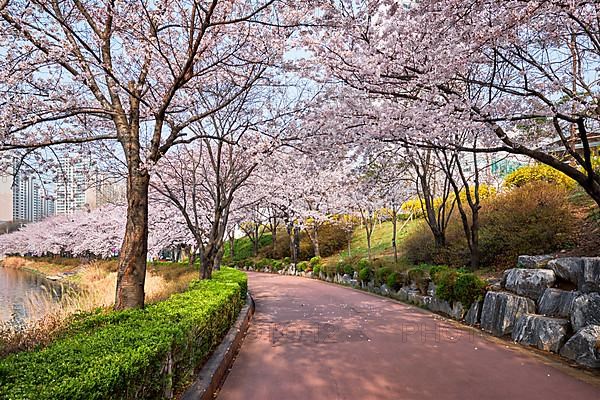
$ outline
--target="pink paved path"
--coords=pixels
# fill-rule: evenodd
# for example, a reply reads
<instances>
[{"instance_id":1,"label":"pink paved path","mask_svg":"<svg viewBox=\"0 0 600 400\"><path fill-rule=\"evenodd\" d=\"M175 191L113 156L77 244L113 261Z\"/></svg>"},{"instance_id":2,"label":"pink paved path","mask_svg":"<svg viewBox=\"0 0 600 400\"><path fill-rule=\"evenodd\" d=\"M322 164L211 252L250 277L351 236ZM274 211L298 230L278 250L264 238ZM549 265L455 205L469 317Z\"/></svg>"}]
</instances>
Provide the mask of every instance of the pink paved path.
<instances>
[{"instance_id":1,"label":"pink paved path","mask_svg":"<svg viewBox=\"0 0 600 400\"><path fill-rule=\"evenodd\" d=\"M458 326L439 317L414 307L342 287L301 278L265 274L249 273L250 289L256 302L256 312L246 339L218 397L219 400L248 399L252 400L335 399L526 399L533 400L600 399L600 387L579 379L580 372L518 348Z\"/></svg>"}]
</instances>

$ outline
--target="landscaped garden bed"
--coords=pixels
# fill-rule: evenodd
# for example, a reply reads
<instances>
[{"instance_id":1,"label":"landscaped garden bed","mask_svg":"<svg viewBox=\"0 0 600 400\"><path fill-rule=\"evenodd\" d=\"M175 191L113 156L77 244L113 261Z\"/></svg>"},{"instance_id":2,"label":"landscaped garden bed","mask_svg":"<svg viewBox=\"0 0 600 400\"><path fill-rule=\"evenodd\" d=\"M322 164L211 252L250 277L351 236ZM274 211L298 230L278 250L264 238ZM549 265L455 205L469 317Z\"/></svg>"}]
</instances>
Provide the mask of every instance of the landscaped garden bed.
<instances>
[{"instance_id":1,"label":"landscaped garden bed","mask_svg":"<svg viewBox=\"0 0 600 400\"><path fill-rule=\"evenodd\" d=\"M234 322L246 299L247 283L245 274L228 268L224 268L214 274L213 279L193 282L187 291L172 295L169 299L149 305L144 309L137 309L115 312L103 312L78 318L61 337L42 349L14 354L0 360L0 398L13 399L110 399L171 398L191 381L194 372L208 356Z\"/></svg>"}]
</instances>

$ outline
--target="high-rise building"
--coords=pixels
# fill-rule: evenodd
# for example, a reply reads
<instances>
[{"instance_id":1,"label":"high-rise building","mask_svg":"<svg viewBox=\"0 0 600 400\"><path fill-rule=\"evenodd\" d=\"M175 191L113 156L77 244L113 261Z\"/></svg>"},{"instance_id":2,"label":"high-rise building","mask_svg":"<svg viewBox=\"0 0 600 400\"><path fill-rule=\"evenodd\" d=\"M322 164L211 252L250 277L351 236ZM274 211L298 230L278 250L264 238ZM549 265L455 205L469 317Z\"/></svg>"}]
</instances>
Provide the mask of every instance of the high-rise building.
<instances>
[{"instance_id":1,"label":"high-rise building","mask_svg":"<svg viewBox=\"0 0 600 400\"><path fill-rule=\"evenodd\" d=\"M39 177L21 171L14 176L9 172L0 175L0 222L7 222L11 221L22 222L35 222L54 214L54 201L52 196L48 195Z\"/></svg>"},{"instance_id":2,"label":"high-rise building","mask_svg":"<svg viewBox=\"0 0 600 400\"><path fill-rule=\"evenodd\" d=\"M11 174L8 173L0 175L0 222L9 222L13 220L13 189L12 191L13 178Z\"/></svg>"},{"instance_id":3,"label":"high-rise building","mask_svg":"<svg viewBox=\"0 0 600 400\"><path fill-rule=\"evenodd\" d=\"M88 177L86 165L83 163L73 163L66 159L61 161L61 172L57 179L56 188L55 214L71 215L78 210L87 209L89 210L97 207L96 190L95 183Z\"/></svg>"}]
</instances>

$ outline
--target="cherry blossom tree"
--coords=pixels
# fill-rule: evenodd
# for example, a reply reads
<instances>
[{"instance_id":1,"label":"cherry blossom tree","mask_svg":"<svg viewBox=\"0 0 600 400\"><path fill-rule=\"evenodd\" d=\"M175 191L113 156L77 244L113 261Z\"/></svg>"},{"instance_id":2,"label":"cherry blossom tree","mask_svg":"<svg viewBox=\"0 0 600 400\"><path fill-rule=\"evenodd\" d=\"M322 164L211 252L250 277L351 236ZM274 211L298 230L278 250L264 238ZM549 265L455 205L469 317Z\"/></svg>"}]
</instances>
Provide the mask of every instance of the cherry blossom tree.
<instances>
[{"instance_id":1,"label":"cherry blossom tree","mask_svg":"<svg viewBox=\"0 0 600 400\"><path fill-rule=\"evenodd\" d=\"M600 205L600 178L592 163L594 137L599 127L597 66L600 59L599 15L600 4L587 0L531 2L488 0L466 2L458 0L426 0L418 2L344 1L332 3L322 19L330 27L304 36L306 45L316 57L304 63L315 68L315 76L332 85L329 95L323 99L325 115L312 121L323 130L340 133L339 142L352 140L358 143L371 140L402 143L472 152L506 152L525 155L557 169L576 181ZM457 132L478 132L476 147L455 140Z\"/></svg>"},{"instance_id":2,"label":"cherry blossom tree","mask_svg":"<svg viewBox=\"0 0 600 400\"><path fill-rule=\"evenodd\" d=\"M201 260L201 278L210 279L214 267L218 268L223 249L223 244L228 224L232 204L237 193L256 169L260 162L259 147L255 144L261 139L255 135L240 137L240 129L245 132L245 122L239 119L239 114L233 113L219 119L217 115L213 116L214 123L212 127L218 140L204 139L182 148L163 158L155 172L157 179L152 185L153 189L159 196L158 201L166 201L178 210L185 224L194 238L195 251L199 252ZM253 146L244 151L244 147L253 142Z\"/></svg>"},{"instance_id":3,"label":"cherry blossom tree","mask_svg":"<svg viewBox=\"0 0 600 400\"><path fill-rule=\"evenodd\" d=\"M311 2L295 2L293 8L280 1L217 1L196 2L181 0L119 2L99 0L81 1L15 1L0 2L0 46L4 59L0 64L0 96L3 100L0 115L0 150L17 152L22 157L48 146L79 145L100 141L118 141L127 169L127 219L119 266L115 308L143 307L148 229L148 192L152 167L174 146L200 138L189 127L230 103L258 82L268 78L267 68L281 57L291 27L311 13L304 8ZM236 87L231 96L218 103L207 102L223 83Z\"/></svg>"}]
</instances>

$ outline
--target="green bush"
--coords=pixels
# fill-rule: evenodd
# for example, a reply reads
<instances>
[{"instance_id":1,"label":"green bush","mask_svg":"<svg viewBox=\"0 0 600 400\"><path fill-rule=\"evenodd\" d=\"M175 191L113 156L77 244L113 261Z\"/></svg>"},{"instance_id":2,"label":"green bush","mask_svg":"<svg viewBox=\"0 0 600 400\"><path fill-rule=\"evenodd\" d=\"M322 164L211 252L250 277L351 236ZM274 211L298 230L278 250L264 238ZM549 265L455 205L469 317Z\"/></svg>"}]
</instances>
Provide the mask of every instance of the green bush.
<instances>
[{"instance_id":1,"label":"green bush","mask_svg":"<svg viewBox=\"0 0 600 400\"><path fill-rule=\"evenodd\" d=\"M369 282L372 276L372 272L370 268L368 267L363 267L359 272L359 280L365 283Z\"/></svg>"},{"instance_id":2,"label":"green bush","mask_svg":"<svg viewBox=\"0 0 600 400\"><path fill-rule=\"evenodd\" d=\"M429 281L429 277L427 271L423 267L419 266L420 267L415 267L407 271L409 280L415 283L418 289L422 294L426 294L428 286Z\"/></svg>"},{"instance_id":3,"label":"green bush","mask_svg":"<svg viewBox=\"0 0 600 400\"><path fill-rule=\"evenodd\" d=\"M341 274L339 275L348 274L349 276L353 276L355 269L354 263L352 258L345 257L347 258L340 259L336 264L336 273Z\"/></svg>"},{"instance_id":4,"label":"green bush","mask_svg":"<svg viewBox=\"0 0 600 400\"><path fill-rule=\"evenodd\" d=\"M301 261L303 262L299 262L296 267L298 271L302 272L307 271L309 267L309 263L305 261Z\"/></svg>"},{"instance_id":5,"label":"green bush","mask_svg":"<svg viewBox=\"0 0 600 400\"><path fill-rule=\"evenodd\" d=\"M371 264L368 259L360 259L357 263L357 267L358 271L359 271L365 268L371 268Z\"/></svg>"},{"instance_id":6,"label":"green bush","mask_svg":"<svg viewBox=\"0 0 600 400\"><path fill-rule=\"evenodd\" d=\"M485 293L486 282L472 273L453 270L447 270L438 273L438 282L436 285L436 296L443 300L453 303L458 301L467 309L471 304L482 299Z\"/></svg>"},{"instance_id":7,"label":"green bush","mask_svg":"<svg viewBox=\"0 0 600 400\"><path fill-rule=\"evenodd\" d=\"M561 172L551 167L544 164L535 164L521 167L506 176L504 182L504 186L507 188L511 188L522 187L533 182L543 182L552 184L568 190L573 189L576 185L575 181Z\"/></svg>"},{"instance_id":8,"label":"green bush","mask_svg":"<svg viewBox=\"0 0 600 400\"><path fill-rule=\"evenodd\" d=\"M387 276L387 286L393 290L396 291L398 290L407 283L408 278L406 274L405 273L397 272L393 272Z\"/></svg>"},{"instance_id":9,"label":"green bush","mask_svg":"<svg viewBox=\"0 0 600 400\"><path fill-rule=\"evenodd\" d=\"M283 264L281 260L273 260L271 264L274 271L278 271L282 269L283 268Z\"/></svg>"},{"instance_id":10,"label":"green bush","mask_svg":"<svg viewBox=\"0 0 600 400\"><path fill-rule=\"evenodd\" d=\"M473 273L461 273L456 280L455 293L456 300L457 300L463 304L463 306L468 308L473 303L482 300L487 286L487 283Z\"/></svg>"},{"instance_id":11,"label":"green bush","mask_svg":"<svg viewBox=\"0 0 600 400\"><path fill-rule=\"evenodd\" d=\"M321 265L321 261L322 261L321 257L312 257L309 262L312 267L314 267L318 265Z\"/></svg>"},{"instance_id":12,"label":"green bush","mask_svg":"<svg viewBox=\"0 0 600 400\"><path fill-rule=\"evenodd\" d=\"M321 270L321 266L319 265L317 265L313 267L313 275L317 277L319 276Z\"/></svg>"},{"instance_id":13,"label":"green bush","mask_svg":"<svg viewBox=\"0 0 600 400\"><path fill-rule=\"evenodd\" d=\"M419 220L409 228L407 236L400 244L403 253L406 254L407 261L412 264L425 263L433 263L435 258L437 249L435 247L434 239L430 229L425 220Z\"/></svg>"},{"instance_id":14,"label":"green bush","mask_svg":"<svg viewBox=\"0 0 600 400\"><path fill-rule=\"evenodd\" d=\"M255 266L258 268L263 269L272 266L273 262L273 260L267 258L263 258L255 262Z\"/></svg>"},{"instance_id":15,"label":"green bush","mask_svg":"<svg viewBox=\"0 0 600 400\"><path fill-rule=\"evenodd\" d=\"M213 272L213 280L194 282L186 292L173 295L167 300L150 305L143 309L104 313L86 316L76 321L64 336L43 349L34 351L17 353L0 360L0 398L13 399L132 399L163 398L170 389L178 391L189 382L199 364L205 360L231 326L245 301L247 286L245 274L228 268ZM170 373L165 372L166 365L170 365Z\"/></svg>"},{"instance_id":16,"label":"green bush","mask_svg":"<svg viewBox=\"0 0 600 400\"><path fill-rule=\"evenodd\" d=\"M448 271L448 266L444 265L433 265L429 270L429 274L432 280L436 285L439 283L438 280L442 272Z\"/></svg>"},{"instance_id":17,"label":"green bush","mask_svg":"<svg viewBox=\"0 0 600 400\"><path fill-rule=\"evenodd\" d=\"M352 277L354 273L354 267L350 264L345 264L343 270L344 274L346 274Z\"/></svg>"},{"instance_id":18,"label":"green bush","mask_svg":"<svg viewBox=\"0 0 600 400\"><path fill-rule=\"evenodd\" d=\"M453 302L456 298L455 293L455 289L456 281L458 277L459 273L455 270L445 270L437 273L436 281L436 296L441 299L449 302Z\"/></svg>"},{"instance_id":19,"label":"green bush","mask_svg":"<svg viewBox=\"0 0 600 400\"><path fill-rule=\"evenodd\" d=\"M344 260L339 260L336 264L335 269L335 273L340 274L340 275L344 273L344 270L346 265Z\"/></svg>"},{"instance_id":20,"label":"green bush","mask_svg":"<svg viewBox=\"0 0 600 400\"><path fill-rule=\"evenodd\" d=\"M323 266L322 265L321 271L325 273L328 277L332 278L336 273L337 269L337 264L334 264L330 263Z\"/></svg>"},{"instance_id":21,"label":"green bush","mask_svg":"<svg viewBox=\"0 0 600 400\"><path fill-rule=\"evenodd\" d=\"M392 269L389 267L379 267L375 272L375 284L377 285L381 285L385 283L387 283L388 276L392 273Z\"/></svg>"}]
</instances>

